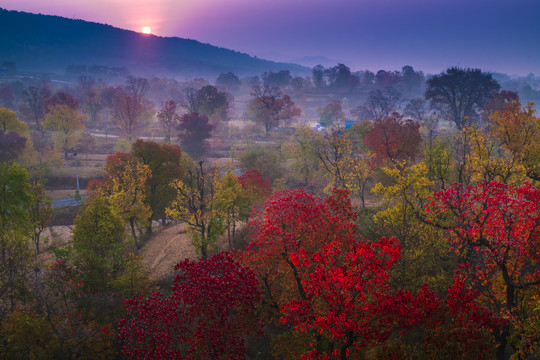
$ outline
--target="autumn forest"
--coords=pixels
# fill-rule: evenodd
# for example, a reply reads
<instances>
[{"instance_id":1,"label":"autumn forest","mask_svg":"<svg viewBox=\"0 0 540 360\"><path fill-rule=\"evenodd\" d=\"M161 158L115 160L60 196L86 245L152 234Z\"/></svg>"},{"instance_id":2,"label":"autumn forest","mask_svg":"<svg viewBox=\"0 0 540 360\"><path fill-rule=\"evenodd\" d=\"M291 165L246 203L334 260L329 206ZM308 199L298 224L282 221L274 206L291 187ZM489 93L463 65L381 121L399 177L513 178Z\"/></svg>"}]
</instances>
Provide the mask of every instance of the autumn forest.
<instances>
[{"instance_id":1,"label":"autumn forest","mask_svg":"<svg viewBox=\"0 0 540 360\"><path fill-rule=\"evenodd\" d=\"M316 66L303 73L283 69L251 75L222 72L213 77L174 78L137 73L124 66L73 63L57 73L22 71L14 61L3 61L0 70L0 359L540 359L540 118L536 116L535 102L540 103L540 77L514 77L456 65L430 75L407 65L398 70L351 70L347 65ZM176 241L184 246L151 257L148 247L165 248ZM161 263L165 272L153 271ZM162 263L165 255L174 263Z\"/></svg>"}]
</instances>

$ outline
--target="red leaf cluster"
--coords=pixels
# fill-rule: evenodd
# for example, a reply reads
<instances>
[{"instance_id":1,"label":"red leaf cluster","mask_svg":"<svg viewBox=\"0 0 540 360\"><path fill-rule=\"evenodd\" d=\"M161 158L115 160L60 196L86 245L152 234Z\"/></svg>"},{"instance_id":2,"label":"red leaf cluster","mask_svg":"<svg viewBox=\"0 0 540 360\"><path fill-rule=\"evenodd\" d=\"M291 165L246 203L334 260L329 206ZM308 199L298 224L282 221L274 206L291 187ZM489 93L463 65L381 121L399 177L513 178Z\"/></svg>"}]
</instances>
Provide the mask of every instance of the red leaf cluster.
<instances>
[{"instance_id":1,"label":"red leaf cluster","mask_svg":"<svg viewBox=\"0 0 540 360\"><path fill-rule=\"evenodd\" d=\"M477 253L474 257L469 256L470 261L464 264L481 281L490 279L499 271L507 287L524 289L535 284L540 284L540 189L528 183L520 187L514 187L502 183L484 181L474 185L455 184L452 188L435 194L427 211L439 216L450 215L452 224L449 228L450 242L457 252L463 252L470 248ZM514 304L506 304L510 309Z\"/></svg>"},{"instance_id":2,"label":"red leaf cluster","mask_svg":"<svg viewBox=\"0 0 540 360\"><path fill-rule=\"evenodd\" d=\"M227 253L221 252L206 260L201 259L197 262L186 260L177 265L176 269L182 271L175 280L171 295L166 297L157 292L146 298L136 296L125 303L126 316L119 323L119 334L124 344L122 352L131 359L145 358L160 359L204 359L209 358L232 359L245 359L244 337L257 329L257 320L255 316L255 309L260 295L256 278L251 270L238 264Z\"/></svg>"},{"instance_id":3,"label":"red leaf cluster","mask_svg":"<svg viewBox=\"0 0 540 360\"><path fill-rule=\"evenodd\" d=\"M394 163L400 161L414 159L418 153L421 143L420 128L420 124L409 119L403 121L403 116L394 112L389 116L375 121L372 129L366 136L364 142L373 152L377 160L381 162L388 160Z\"/></svg>"}]
</instances>

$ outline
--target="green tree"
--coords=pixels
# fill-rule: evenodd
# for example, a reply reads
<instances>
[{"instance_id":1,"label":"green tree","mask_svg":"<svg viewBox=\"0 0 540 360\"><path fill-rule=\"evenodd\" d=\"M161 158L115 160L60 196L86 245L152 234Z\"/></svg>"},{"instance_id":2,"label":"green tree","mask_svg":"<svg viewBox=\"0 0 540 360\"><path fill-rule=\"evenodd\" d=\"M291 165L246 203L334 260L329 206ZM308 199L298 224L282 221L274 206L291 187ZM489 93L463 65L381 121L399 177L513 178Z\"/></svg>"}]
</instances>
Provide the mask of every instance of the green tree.
<instances>
[{"instance_id":1,"label":"green tree","mask_svg":"<svg viewBox=\"0 0 540 360\"><path fill-rule=\"evenodd\" d=\"M32 183L29 187L29 193L31 197L31 200L29 208L29 219L33 230L31 236L33 242L36 248L36 256L40 251L41 235L45 229L46 229L53 218L53 210L51 206L52 202L46 195L45 190L41 184L37 183Z\"/></svg>"},{"instance_id":2,"label":"green tree","mask_svg":"<svg viewBox=\"0 0 540 360\"><path fill-rule=\"evenodd\" d=\"M339 187L337 188L347 189L347 176L346 172L352 153L352 144L347 133L341 129L334 129L322 135L314 133L311 141L315 155L319 159L327 174L332 178L327 188Z\"/></svg>"},{"instance_id":3,"label":"green tree","mask_svg":"<svg viewBox=\"0 0 540 360\"><path fill-rule=\"evenodd\" d=\"M226 93L218 90L217 88L211 85L208 85L201 88L197 93L198 102L199 106L199 113L207 117L212 120L216 120L221 121L227 120L227 114L229 107L229 102Z\"/></svg>"},{"instance_id":4,"label":"green tree","mask_svg":"<svg viewBox=\"0 0 540 360\"><path fill-rule=\"evenodd\" d=\"M312 144L312 129L305 127L298 129L293 140L284 143L281 150L284 158L289 159L293 159L293 162L287 167L288 185L294 187L301 187L305 189L311 189L315 190L315 182L322 177L317 175L319 162L319 159L315 156Z\"/></svg>"},{"instance_id":5,"label":"green tree","mask_svg":"<svg viewBox=\"0 0 540 360\"><path fill-rule=\"evenodd\" d=\"M14 309L17 301L25 299L28 293L28 280L30 269L31 254L29 250L28 242L31 232L28 214L31 198L28 192L28 172L17 164L9 165L0 161L0 303L4 303L0 308L0 317L6 309Z\"/></svg>"},{"instance_id":6,"label":"green tree","mask_svg":"<svg viewBox=\"0 0 540 360\"><path fill-rule=\"evenodd\" d=\"M240 80L234 73L230 72L226 73L221 73L216 80L216 85L223 86L224 86L230 91L234 92L238 91L241 85L241 81Z\"/></svg>"},{"instance_id":7,"label":"green tree","mask_svg":"<svg viewBox=\"0 0 540 360\"><path fill-rule=\"evenodd\" d=\"M182 154L178 145L170 145L148 141L144 141L139 139L132 146L133 152L133 156L141 160L143 165L147 165L152 174L147 183L147 192L146 201L152 211L151 219L156 220L165 220L165 210L175 196L170 190L169 183L174 180L182 178L184 171L181 165ZM148 228L151 233L151 224Z\"/></svg>"},{"instance_id":8,"label":"green tree","mask_svg":"<svg viewBox=\"0 0 540 360\"><path fill-rule=\"evenodd\" d=\"M273 182L283 175L283 169L281 165L281 159L279 150L263 147L249 147L244 153L240 155L240 166L244 172L245 171L252 169L259 171L263 176Z\"/></svg>"},{"instance_id":9,"label":"green tree","mask_svg":"<svg viewBox=\"0 0 540 360\"><path fill-rule=\"evenodd\" d=\"M84 287L89 290L102 291L111 287L111 282L118 277L124 267L125 255L128 249L128 244L126 240L124 222L122 218L102 196L92 196L85 203L84 207L75 220L73 232L73 244L76 251L75 255L75 262L81 275Z\"/></svg>"},{"instance_id":10,"label":"green tree","mask_svg":"<svg viewBox=\"0 0 540 360\"><path fill-rule=\"evenodd\" d=\"M329 127L333 125L342 125L346 119L346 115L342 110L341 103L338 99L323 107L318 107L317 110L320 119L320 123L324 125Z\"/></svg>"}]
</instances>

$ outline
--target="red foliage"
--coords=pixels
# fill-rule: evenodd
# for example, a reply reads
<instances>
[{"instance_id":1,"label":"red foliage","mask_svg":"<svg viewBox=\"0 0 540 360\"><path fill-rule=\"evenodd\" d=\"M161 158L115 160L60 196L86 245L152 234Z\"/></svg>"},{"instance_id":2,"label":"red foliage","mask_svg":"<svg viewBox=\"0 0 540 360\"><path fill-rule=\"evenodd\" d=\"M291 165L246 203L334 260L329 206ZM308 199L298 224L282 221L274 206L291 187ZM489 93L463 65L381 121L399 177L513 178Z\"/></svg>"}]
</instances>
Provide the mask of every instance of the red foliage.
<instances>
[{"instance_id":1,"label":"red foliage","mask_svg":"<svg viewBox=\"0 0 540 360\"><path fill-rule=\"evenodd\" d=\"M459 276L455 276L453 285L449 287L446 299L442 299L436 294L430 291L425 283L414 298L411 293L398 291L395 296L386 296L380 300L386 312L394 315L395 324L405 331L409 331L414 328L420 329L423 336L423 343L417 345L415 355L424 353L426 358L485 359L493 359L495 347L493 333L506 323L478 301L479 292L466 287L464 279ZM385 358L408 358L399 351L384 355Z\"/></svg>"},{"instance_id":2,"label":"red foliage","mask_svg":"<svg viewBox=\"0 0 540 360\"><path fill-rule=\"evenodd\" d=\"M256 270L267 297L266 301L282 311L281 323L291 323L297 330L313 334L312 350L306 355L312 357L332 355L346 357L351 346L363 347L385 339L390 333L392 320L384 314L378 300L379 296L386 292L387 272L400 255L397 240L382 238L379 242L369 243L359 238L353 221L356 215L352 210L347 191L334 189L333 196L323 200L301 190L277 192L266 201L264 210L250 220L250 227L256 234L247 251L238 255ZM322 335L331 342L329 346L323 345Z\"/></svg>"},{"instance_id":3,"label":"red foliage","mask_svg":"<svg viewBox=\"0 0 540 360\"><path fill-rule=\"evenodd\" d=\"M47 99L46 103L46 107L49 111L55 106L64 105L74 110L79 110L79 100L72 94L68 92L62 91L58 91L57 93Z\"/></svg>"},{"instance_id":4,"label":"red foliage","mask_svg":"<svg viewBox=\"0 0 540 360\"><path fill-rule=\"evenodd\" d=\"M122 353L132 359L144 358L161 359L205 359L209 358L232 359L244 359L244 337L257 329L257 321L255 317L255 308L260 296L257 281L252 271L238 264L224 251L207 260L202 259L197 262L186 260L176 266L176 270L181 270L181 274L176 277L171 295L166 297L157 292L146 299L139 295L125 302L126 316L119 322L119 333L124 345Z\"/></svg>"},{"instance_id":5,"label":"red foliage","mask_svg":"<svg viewBox=\"0 0 540 360\"><path fill-rule=\"evenodd\" d=\"M109 178L113 177L117 177L119 178L123 176L124 170L131 162L135 161L134 157L128 153L118 152L114 154L107 157L104 169L104 173L108 175Z\"/></svg>"},{"instance_id":6,"label":"red foliage","mask_svg":"<svg viewBox=\"0 0 540 360\"><path fill-rule=\"evenodd\" d=\"M243 190L247 193L249 198L253 199L255 203L261 203L265 200L270 196L272 192L272 188L269 179L265 179L259 171L253 169L249 169L246 173L238 178L238 180Z\"/></svg>"},{"instance_id":7,"label":"red foliage","mask_svg":"<svg viewBox=\"0 0 540 360\"><path fill-rule=\"evenodd\" d=\"M453 188L436 193L426 211L436 214L438 218L450 218L451 224L448 228L450 236L449 241L456 251L466 256L466 260L462 265L462 271L470 274L475 286L482 291L495 310L507 315L520 314L523 303L518 298L518 291L521 296L534 287L540 285L540 189L527 183L519 188L497 182L483 182L473 185L454 184ZM497 359L504 358L507 341L511 328L508 323L501 326L498 336Z\"/></svg>"},{"instance_id":8,"label":"red foliage","mask_svg":"<svg viewBox=\"0 0 540 360\"><path fill-rule=\"evenodd\" d=\"M493 349L491 331L501 326L501 322L475 300L478 293L464 287L464 282L457 278L445 301L424 286L415 297L409 292L398 291L392 294L387 284L388 274L399 257L401 248L396 238L383 238L375 242L368 242L358 236L354 222L356 215L352 209L347 191L334 189L332 196L324 200L299 190L278 192L268 199L263 210L251 217L249 225L255 236L246 252L238 253L238 257L256 271L265 294L265 303L280 310L280 322L311 336L312 342L303 357L313 359L347 359L354 348L360 349L382 344L398 329L407 331L415 327L425 329L425 352L438 356L452 352L455 347L470 355L476 350L488 353ZM453 347L448 346L442 339L452 339Z\"/></svg>"},{"instance_id":9,"label":"red foliage","mask_svg":"<svg viewBox=\"0 0 540 360\"><path fill-rule=\"evenodd\" d=\"M281 310L284 315L282 322L290 322L299 330L319 333L331 339L333 344L332 355L345 359L350 346L361 348L385 341L393 330L394 318L378 300L387 289L386 281L388 277L388 272L400 256L400 246L395 238L383 238L379 241L372 243L357 241L354 246L346 251L344 244L334 241L323 246L321 250L308 254L302 249L297 253L290 253L291 260L304 272L302 282L307 299L290 301L284 304Z\"/></svg>"},{"instance_id":10,"label":"red foliage","mask_svg":"<svg viewBox=\"0 0 540 360\"><path fill-rule=\"evenodd\" d=\"M435 194L427 210L440 216L445 213L450 214L453 224L449 229L451 245L459 252L465 252L470 248L477 253L476 258L469 257L471 261L463 265L474 273L480 282L488 280L500 272L503 280L511 293L507 293L506 306L510 309L515 305L513 292L518 288L523 289L540 284L540 270L538 266L540 259L540 189L528 183L518 188L497 182L483 182L473 185L454 184L452 188Z\"/></svg>"},{"instance_id":11,"label":"red foliage","mask_svg":"<svg viewBox=\"0 0 540 360\"><path fill-rule=\"evenodd\" d=\"M492 98L484 106L484 111L482 114L482 121L488 121L491 114L497 111L504 111L519 104L519 97L518 93L512 91L502 90L499 92L494 92Z\"/></svg>"},{"instance_id":12,"label":"red foliage","mask_svg":"<svg viewBox=\"0 0 540 360\"><path fill-rule=\"evenodd\" d=\"M372 129L366 136L364 143L367 146L373 151L377 160L381 162L387 160L393 163L400 161L414 159L418 152L421 142L421 138L419 130L420 124L410 119L404 120L402 115L394 112L389 116L383 119L376 120Z\"/></svg>"}]
</instances>

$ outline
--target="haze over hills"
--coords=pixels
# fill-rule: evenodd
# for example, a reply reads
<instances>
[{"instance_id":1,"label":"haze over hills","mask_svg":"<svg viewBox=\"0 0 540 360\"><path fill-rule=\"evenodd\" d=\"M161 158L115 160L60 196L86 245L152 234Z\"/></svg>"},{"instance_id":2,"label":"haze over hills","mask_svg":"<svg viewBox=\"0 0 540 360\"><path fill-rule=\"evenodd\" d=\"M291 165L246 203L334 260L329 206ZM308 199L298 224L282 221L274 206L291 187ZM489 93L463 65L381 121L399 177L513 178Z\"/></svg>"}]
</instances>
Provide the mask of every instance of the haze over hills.
<instances>
[{"instance_id":1,"label":"haze over hills","mask_svg":"<svg viewBox=\"0 0 540 360\"><path fill-rule=\"evenodd\" d=\"M259 74L265 71L289 70L293 73L300 75L309 73L311 69L295 64L274 62L253 57L246 54L192 40L175 37L160 37L117 28L108 25L47 15L35 14L0 9L0 61L14 61L20 70L33 70L63 72L70 65L82 65L126 66L129 70L159 74L173 74L187 76L215 76L220 73L230 71L240 75Z\"/></svg>"}]
</instances>

